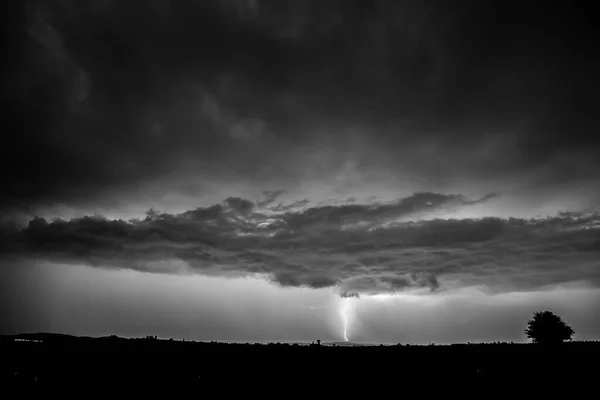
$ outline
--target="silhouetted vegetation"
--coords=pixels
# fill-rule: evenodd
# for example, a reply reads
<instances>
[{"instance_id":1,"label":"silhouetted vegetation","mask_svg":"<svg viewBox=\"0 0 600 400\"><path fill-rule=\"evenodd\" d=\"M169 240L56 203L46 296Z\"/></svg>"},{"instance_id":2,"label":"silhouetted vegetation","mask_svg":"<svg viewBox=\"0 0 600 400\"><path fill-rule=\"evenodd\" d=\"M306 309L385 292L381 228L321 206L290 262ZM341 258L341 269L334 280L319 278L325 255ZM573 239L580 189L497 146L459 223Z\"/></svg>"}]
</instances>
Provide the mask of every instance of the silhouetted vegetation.
<instances>
[{"instance_id":1,"label":"silhouetted vegetation","mask_svg":"<svg viewBox=\"0 0 600 400\"><path fill-rule=\"evenodd\" d=\"M550 345L560 344L565 341L570 341L574 333L573 329L568 325L557 315L549 311L534 312L533 318L528 321L528 326L525 330L526 335L535 343Z\"/></svg>"}]
</instances>

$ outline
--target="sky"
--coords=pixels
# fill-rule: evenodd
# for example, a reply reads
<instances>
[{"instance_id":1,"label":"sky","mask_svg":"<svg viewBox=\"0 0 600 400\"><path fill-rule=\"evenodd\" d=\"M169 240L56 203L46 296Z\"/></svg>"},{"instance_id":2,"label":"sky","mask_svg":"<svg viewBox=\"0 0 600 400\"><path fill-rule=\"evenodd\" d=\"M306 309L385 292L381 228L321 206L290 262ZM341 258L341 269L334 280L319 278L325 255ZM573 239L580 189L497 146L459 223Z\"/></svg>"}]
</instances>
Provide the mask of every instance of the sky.
<instances>
[{"instance_id":1,"label":"sky","mask_svg":"<svg viewBox=\"0 0 600 400\"><path fill-rule=\"evenodd\" d=\"M553 310L574 328L576 340L600 339L600 228L600 140L597 110L599 47L592 11L575 2L554 5L506 1L330 1L268 0L28 1L3 6L8 61L3 67L4 134L0 167L0 333L54 332L93 336L118 335L250 342L323 340L380 343L445 343L475 341L525 341L526 320L537 310Z\"/></svg>"}]
</instances>

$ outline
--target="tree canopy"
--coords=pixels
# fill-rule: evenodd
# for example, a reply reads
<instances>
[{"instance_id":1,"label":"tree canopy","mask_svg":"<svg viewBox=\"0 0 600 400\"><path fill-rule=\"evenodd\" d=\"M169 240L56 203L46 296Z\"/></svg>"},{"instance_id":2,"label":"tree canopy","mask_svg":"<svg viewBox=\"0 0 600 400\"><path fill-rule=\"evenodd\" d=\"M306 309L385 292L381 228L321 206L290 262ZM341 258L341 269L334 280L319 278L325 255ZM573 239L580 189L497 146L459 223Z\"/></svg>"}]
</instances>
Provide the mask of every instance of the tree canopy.
<instances>
[{"instance_id":1,"label":"tree canopy","mask_svg":"<svg viewBox=\"0 0 600 400\"><path fill-rule=\"evenodd\" d=\"M549 311L542 311L534 313L533 318L528 321L528 326L524 333L535 343L552 344L561 343L566 340L570 340L575 331L557 315Z\"/></svg>"}]
</instances>

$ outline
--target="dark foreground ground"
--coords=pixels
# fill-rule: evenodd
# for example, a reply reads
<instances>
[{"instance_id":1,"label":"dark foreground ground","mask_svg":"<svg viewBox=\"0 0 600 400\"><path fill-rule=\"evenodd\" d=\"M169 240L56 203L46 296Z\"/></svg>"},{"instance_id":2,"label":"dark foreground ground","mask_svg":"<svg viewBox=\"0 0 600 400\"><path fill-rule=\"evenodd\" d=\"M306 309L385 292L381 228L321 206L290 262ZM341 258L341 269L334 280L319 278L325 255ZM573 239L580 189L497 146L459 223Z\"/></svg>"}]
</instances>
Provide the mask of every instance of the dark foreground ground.
<instances>
[{"instance_id":1,"label":"dark foreground ground","mask_svg":"<svg viewBox=\"0 0 600 400\"><path fill-rule=\"evenodd\" d=\"M540 393L567 393L569 398L584 398L574 394L591 388L597 396L600 380L600 342L574 342L552 347L529 344L462 344L446 346L308 346L281 344L234 344L146 339L90 338L45 334L0 336L0 384L11 393L26 394L67 393L88 397L104 392L124 395L128 389L137 394L148 393L156 395L166 390L170 398L181 391L207 398L239 396L291 398L300 395L320 396L326 393L356 397L389 395L400 397L417 392L428 398L440 392L447 397L475 394L479 397L494 397L504 391L517 395L527 392L542 397Z\"/></svg>"}]
</instances>

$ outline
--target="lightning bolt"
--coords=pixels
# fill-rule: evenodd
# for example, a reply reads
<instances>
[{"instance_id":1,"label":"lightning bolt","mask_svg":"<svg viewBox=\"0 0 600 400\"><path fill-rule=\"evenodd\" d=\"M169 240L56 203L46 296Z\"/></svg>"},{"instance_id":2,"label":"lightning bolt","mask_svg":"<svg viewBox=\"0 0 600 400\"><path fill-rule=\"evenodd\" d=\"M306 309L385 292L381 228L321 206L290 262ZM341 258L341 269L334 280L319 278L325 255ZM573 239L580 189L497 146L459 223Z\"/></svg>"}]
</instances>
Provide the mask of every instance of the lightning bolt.
<instances>
[{"instance_id":1,"label":"lightning bolt","mask_svg":"<svg viewBox=\"0 0 600 400\"><path fill-rule=\"evenodd\" d=\"M348 334L348 325L349 321L348 314L350 310L351 303L351 299L349 298L343 298L342 301L341 314L343 321L344 328L343 333L344 340L349 343Z\"/></svg>"},{"instance_id":2,"label":"lightning bolt","mask_svg":"<svg viewBox=\"0 0 600 400\"><path fill-rule=\"evenodd\" d=\"M344 330L343 335L346 342L350 341L349 340L347 336L347 331L348 319L346 315L347 314L343 314L344 328Z\"/></svg>"}]
</instances>

